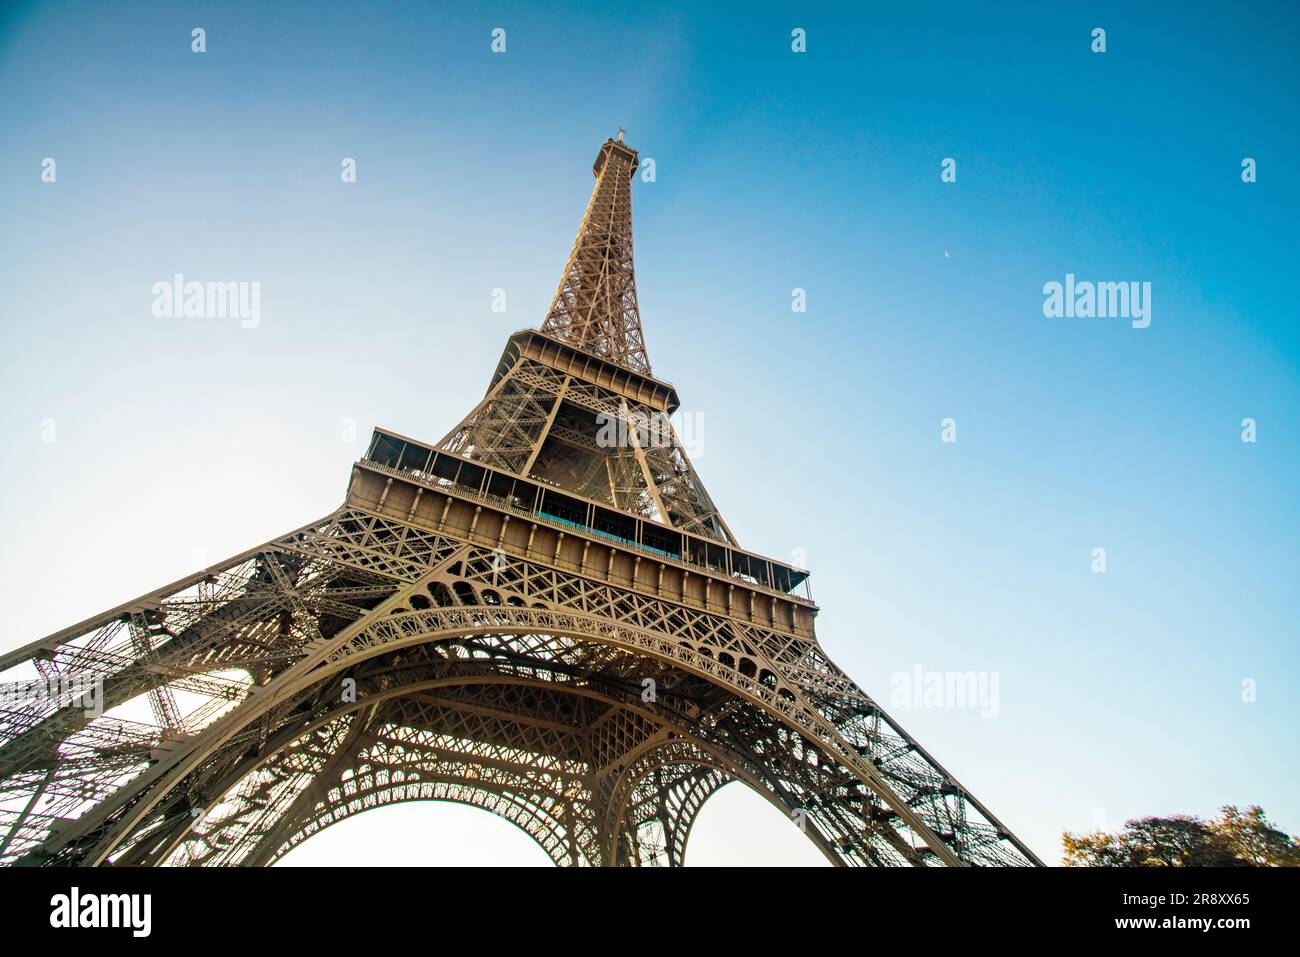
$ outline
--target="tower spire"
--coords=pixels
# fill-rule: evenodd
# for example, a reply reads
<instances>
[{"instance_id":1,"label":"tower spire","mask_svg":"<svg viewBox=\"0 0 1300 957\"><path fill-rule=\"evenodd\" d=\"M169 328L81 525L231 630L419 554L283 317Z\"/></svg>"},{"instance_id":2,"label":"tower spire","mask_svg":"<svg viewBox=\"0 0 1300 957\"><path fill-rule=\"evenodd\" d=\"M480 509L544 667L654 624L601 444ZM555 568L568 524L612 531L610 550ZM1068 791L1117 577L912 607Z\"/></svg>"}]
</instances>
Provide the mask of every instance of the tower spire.
<instances>
[{"instance_id":1,"label":"tower spire","mask_svg":"<svg viewBox=\"0 0 1300 957\"><path fill-rule=\"evenodd\" d=\"M622 142L622 129L617 140L609 137L600 149L593 167L596 182L557 291L540 331L580 349L650 376L651 370L644 342L638 309L632 251L631 180L638 165L638 153Z\"/></svg>"}]
</instances>

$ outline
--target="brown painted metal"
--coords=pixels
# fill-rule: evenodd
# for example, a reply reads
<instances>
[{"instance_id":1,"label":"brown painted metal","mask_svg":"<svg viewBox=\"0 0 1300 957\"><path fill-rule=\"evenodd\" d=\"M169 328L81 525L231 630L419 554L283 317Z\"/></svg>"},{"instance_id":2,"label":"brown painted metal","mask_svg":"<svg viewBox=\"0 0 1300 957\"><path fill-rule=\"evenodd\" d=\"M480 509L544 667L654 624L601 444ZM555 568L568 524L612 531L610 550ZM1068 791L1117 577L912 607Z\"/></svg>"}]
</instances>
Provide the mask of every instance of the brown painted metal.
<instances>
[{"instance_id":1,"label":"brown painted metal","mask_svg":"<svg viewBox=\"0 0 1300 957\"><path fill-rule=\"evenodd\" d=\"M611 137L601 147L593 167L597 181L555 296L540 331L649 376L651 370L644 343L638 309L632 251L631 180L638 166L637 152Z\"/></svg>"},{"instance_id":2,"label":"brown painted metal","mask_svg":"<svg viewBox=\"0 0 1300 957\"><path fill-rule=\"evenodd\" d=\"M321 520L0 658L7 680L102 679L105 714L90 714L68 694L6 705L0 712L0 861L11 864L267 865L324 828L371 807L416 799L460 802L494 811L532 837L558 865L681 865L692 824L707 798L726 782L741 781L788 814L836 864L1038 865L1038 858L827 658L816 639L806 571L739 548L672 430L645 428L678 408L677 391L651 374L641 330L632 266L630 192L638 154L612 138L599 149L594 193L543 327L512 335L484 399L440 443L426 444L380 429L352 473L344 505Z\"/></svg>"}]
</instances>

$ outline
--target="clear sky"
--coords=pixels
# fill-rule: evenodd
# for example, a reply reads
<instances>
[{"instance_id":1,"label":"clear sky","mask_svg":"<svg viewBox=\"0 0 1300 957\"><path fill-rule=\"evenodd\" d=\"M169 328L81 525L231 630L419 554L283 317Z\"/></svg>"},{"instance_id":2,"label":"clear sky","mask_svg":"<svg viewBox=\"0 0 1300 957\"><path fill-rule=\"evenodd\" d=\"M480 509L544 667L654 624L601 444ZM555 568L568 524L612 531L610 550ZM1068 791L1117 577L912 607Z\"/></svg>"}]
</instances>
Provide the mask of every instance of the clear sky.
<instances>
[{"instance_id":1,"label":"clear sky","mask_svg":"<svg viewBox=\"0 0 1300 957\"><path fill-rule=\"evenodd\" d=\"M820 639L830 655L1046 860L1059 857L1059 835L1146 814L1212 814L1221 803L1260 803L1282 827L1299 833L1300 337L1296 302L1297 12L1293 4L743 4L70 4L18 2L0 11L0 598L8 609L5 648L27 642L332 511L373 425L435 441L482 396L508 333L542 320L587 199L596 147L621 125L657 178L633 184L638 288L650 359L703 424L695 464L742 545L811 567ZM411 805L366 814L311 841L288 860L535 862L541 853L507 823L467 809ZM733 784L704 809L687 862L815 862L819 857L770 806ZM261 283L261 322L155 318L151 288L174 276ZM1043 285L1078 280L1151 282L1151 323L1043 316ZM921 670L997 674L997 716L968 707L891 707L893 674ZM207 53L191 52L193 27L207 29ZM1093 27L1106 29L1106 53L1091 52ZM1258 182L1242 183L1244 157L1256 159ZM806 29L807 53L791 51L793 28ZM806 289L807 312L791 311L792 289ZM506 53L489 50L495 27L506 29ZM1245 417L1257 420L1257 442L1240 440ZM56 160L57 182L41 182L43 159ZM347 157L357 160L357 183L340 181ZM941 442L943 419L955 419L957 442ZM493 289L506 290L506 313L491 311ZM956 182L941 181L943 159L956 160Z\"/></svg>"}]
</instances>

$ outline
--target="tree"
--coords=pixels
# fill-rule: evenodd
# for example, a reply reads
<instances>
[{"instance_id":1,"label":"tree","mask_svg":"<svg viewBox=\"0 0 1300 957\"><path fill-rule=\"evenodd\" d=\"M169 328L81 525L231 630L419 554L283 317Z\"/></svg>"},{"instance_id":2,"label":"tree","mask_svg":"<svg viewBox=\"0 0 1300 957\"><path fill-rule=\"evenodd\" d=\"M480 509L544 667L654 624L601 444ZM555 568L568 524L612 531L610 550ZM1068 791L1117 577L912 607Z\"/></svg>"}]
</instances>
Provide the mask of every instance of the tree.
<instances>
[{"instance_id":1,"label":"tree","mask_svg":"<svg viewBox=\"0 0 1300 957\"><path fill-rule=\"evenodd\" d=\"M1234 804L1221 808L1219 820L1205 821L1192 816L1149 817L1127 821L1123 830L1116 834L1102 831L1079 835L1066 832L1062 835L1066 866L1300 866L1300 840L1274 828L1260 806L1251 806L1242 814Z\"/></svg>"},{"instance_id":2,"label":"tree","mask_svg":"<svg viewBox=\"0 0 1300 957\"><path fill-rule=\"evenodd\" d=\"M1274 828L1260 806L1250 806L1242 815L1234 805L1227 805L1221 809L1222 818L1213 825L1222 840L1236 857L1254 866L1300 866L1300 840Z\"/></svg>"}]
</instances>

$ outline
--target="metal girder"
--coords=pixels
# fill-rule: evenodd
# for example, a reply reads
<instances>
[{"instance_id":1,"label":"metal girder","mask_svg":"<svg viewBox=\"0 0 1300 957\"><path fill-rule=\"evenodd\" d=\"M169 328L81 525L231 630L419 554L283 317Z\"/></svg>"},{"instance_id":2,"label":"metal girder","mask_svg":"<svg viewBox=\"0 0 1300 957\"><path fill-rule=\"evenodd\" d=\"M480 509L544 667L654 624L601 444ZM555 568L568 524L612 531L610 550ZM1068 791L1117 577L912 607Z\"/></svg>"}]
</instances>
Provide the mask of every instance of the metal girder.
<instances>
[{"instance_id":1,"label":"metal girder","mask_svg":"<svg viewBox=\"0 0 1300 957\"><path fill-rule=\"evenodd\" d=\"M596 183L555 296L540 331L632 369L649 374L651 370L645 347L638 308L632 252L631 179L637 167L637 153L618 140L610 139L602 147L595 165Z\"/></svg>"}]
</instances>

